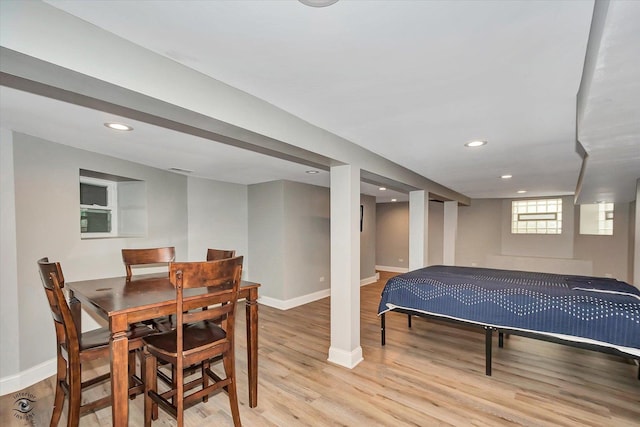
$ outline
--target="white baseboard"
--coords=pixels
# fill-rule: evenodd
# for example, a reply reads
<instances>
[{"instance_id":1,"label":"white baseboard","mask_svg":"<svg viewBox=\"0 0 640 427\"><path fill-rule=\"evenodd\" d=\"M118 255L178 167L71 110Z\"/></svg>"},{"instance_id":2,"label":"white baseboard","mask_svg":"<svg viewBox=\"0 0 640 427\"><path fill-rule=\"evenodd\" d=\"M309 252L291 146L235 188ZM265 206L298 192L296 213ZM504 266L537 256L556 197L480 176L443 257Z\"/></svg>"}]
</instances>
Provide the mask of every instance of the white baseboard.
<instances>
[{"instance_id":1,"label":"white baseboard","mask_svg":"<svg viewBox=\"0 0 640 427\"><path fill-rule=\"evenodd\" d=\"M380 276L378 272L376 272L375 276L373 276L366 278L360 280L360 286L364 286L369 284L374 283L378 281Z\"/></svg>"},{"instance_id":2,"label":"white baseboard","mask_svg":"<svg viewBox=\"0 0 640 427\"><path fill-rule=\"evenodd\" d=\"M287 300L283 300L264 296L258 298L258 302L264 305L282 310L286 310L302 305L318 300L328 297L330 294L330 289L325 289L320 291Z\"/></svg>"},{"instance_id":3,"label":"white baseboard","mask_svg":"<svg viewBox=\"0 0 640 427\"><path fill-rule=\"evenodd\" d=\"M398 267L386 266L382 266L376 265L376 270L391 272L400 273L405 273L409 271L409 269L408 268Z\"/></svg>"},{"instance_id":4,"label":"white baseboard","mask_svg":"<svg viewBox=\"0 0 640 427\"><path fill-rule=\"evenodd\" d=\"M330 347L328 361L347 368L351 369L358 365L363 359L362 352L362 348L359 346L351 352Z\"/></svg>"},{"instance_id":5,"label":"white baseboard","mask_svg":"<svg viewBox=\"0 0 640 427\"><path fill-rule=\"evenodd\" d=\"M51 376L56 374L57 365L55 357L51 360L44 362L17 374L1 378L0 379L0 396L19 391Z\"/></svg>"},{"instance_id":6,"label":"white baseboard","mask_svg":"<svg viewBox=\"0 0 640 427\"><path fill-rule=\"evenodd\" d=\"M287 300L283 300L265 296L259 297L258 302L264 305L282 310L287 310L302 305L331 296L330 295L330 288ZM377 275L366 278L360 280L360 286L364 286L375 282L379 280L379 273L375 273Z\"/></svg>"}]
</instances>

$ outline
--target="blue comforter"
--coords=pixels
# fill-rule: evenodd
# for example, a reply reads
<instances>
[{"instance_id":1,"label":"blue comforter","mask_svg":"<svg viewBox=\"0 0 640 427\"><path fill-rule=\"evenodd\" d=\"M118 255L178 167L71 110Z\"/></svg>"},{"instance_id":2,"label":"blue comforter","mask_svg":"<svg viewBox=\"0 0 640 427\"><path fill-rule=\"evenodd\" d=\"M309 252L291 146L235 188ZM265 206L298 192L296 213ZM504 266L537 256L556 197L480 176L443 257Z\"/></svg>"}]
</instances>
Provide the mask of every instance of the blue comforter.
<instances>
[{"instance_id":1,"label":"blue comforter","mask_svg":"<svg viewBox=\"0 0 640 427\"><path fill-rule=\"evenodd\" d=\"M624 347L640 351L640 290L628 284L614 279L480 268L441 266L431 266L394 277L388 281L382 293L378 315L398 307L456 319L478 324L552 334L561 334L581 340L593 340L605 345L616 347Z\"/></svg>"}]
</instances>

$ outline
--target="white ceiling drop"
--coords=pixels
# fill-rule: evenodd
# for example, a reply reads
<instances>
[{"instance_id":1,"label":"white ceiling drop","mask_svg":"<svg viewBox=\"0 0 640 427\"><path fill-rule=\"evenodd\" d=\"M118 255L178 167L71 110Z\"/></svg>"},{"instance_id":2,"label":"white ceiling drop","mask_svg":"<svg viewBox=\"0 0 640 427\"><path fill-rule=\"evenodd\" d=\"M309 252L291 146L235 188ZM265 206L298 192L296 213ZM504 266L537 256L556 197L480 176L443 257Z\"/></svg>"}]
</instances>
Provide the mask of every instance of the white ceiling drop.
<instances>
[{"instance_id":1,"label":"white ceiling drop","mask_svg":"<svg viewBox=\"0 0 640 427\"><path fill-rule=\"evenodd\" d=\"M530 2L459 1L451 2L389 1L340 1L326 8L305 7L297 1L259 1L231 2L137 1L47 1L52 5L141 46L262 99L313 124L345 138L441 184L473 198L515 196L518 189L528 188L527 196L574 194L582 161L575 150L576 96L582 75L594 3L590 1ZM608 200L627 198L633 171L601 185L598 177L616 170L640 170L638 121L632 120L638 111L640 3L612 1L596 76L581 131L585 148L592 153L592 166L604 165L585 180L584 192L606 191ZM75 141L71 129L59 141L135 161L164 168L175 167L192 170L194 175L220 179L216 171L232 164L239 167L226 169L223 180L241 183L280 178L329 185L326 171L315 176L303 173L310 168L215 144L197 144L196 138L138 123L130 123L135 129L126 138L140 138L141 130L152 133L162 148L151 150L143 144L101 143L100 130L78 122L67 125L97 136ZM39 127L10 103L20 104L20 94L8 94L2 88L2 122L19 123L23 132ZM479 137L490 143L477 149L464 148L464 143ZM176 158L172 140L191 150ZM512 180L498 179L506 171L513 172ZM207 155L199 150L216 150L216 156ZM42 121L49 115L43 102ZM213 157L226 163L213 164ZM625 181L619 187L611 181Z\"/></svg>"}]
</instances>

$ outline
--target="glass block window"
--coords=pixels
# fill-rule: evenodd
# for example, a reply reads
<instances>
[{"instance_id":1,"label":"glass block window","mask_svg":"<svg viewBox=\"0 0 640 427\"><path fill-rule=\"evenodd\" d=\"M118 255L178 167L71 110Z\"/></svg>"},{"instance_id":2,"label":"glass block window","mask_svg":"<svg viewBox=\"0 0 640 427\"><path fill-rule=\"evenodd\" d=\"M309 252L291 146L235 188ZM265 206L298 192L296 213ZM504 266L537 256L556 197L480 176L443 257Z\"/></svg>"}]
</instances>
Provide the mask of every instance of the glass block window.
<instances>
[{"instance_id":1,"label":"glass block window","mask_svg":"<svg viewBox=\"0 0 640 427\"><path fill-rule=\"evenodd\" d=\"M561 234L562 230L562 199L557 198L553 199L544 199L516 200L512 201L512 225L511 230L512 234Z\"/></svg>"},{"instance_id":2,"label":"glass block window","mask_svg":"<svg viewBox=\"0 0 640 427\"><path fill-rule=\"evenodd\" d=\"M599 203L595 204L586 204L580 205L580 234L597 235L613 235L614 207L614 203Z\"/></svg>"}]
</instances>

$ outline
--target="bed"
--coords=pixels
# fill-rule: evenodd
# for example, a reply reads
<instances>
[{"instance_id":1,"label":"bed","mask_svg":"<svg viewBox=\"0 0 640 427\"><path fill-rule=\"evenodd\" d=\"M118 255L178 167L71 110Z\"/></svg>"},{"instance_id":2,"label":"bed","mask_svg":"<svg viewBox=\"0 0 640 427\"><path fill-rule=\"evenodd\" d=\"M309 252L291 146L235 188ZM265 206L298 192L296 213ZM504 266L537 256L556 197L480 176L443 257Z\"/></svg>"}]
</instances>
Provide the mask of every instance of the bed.
<instances>
[{"instance_id":1,"label":"bed","mask_svg":"<svg viewBox=\"0 0 640 427\"><path fill-rule=\"evenodd\" d=\"M617 279L469 267L431 266L390 278L384 288L378 310L381 321L381 339L384 346L386 341L385 314L392 311L407 314L410 325L412 315L478 326L485 330L486 375L491 375L492 332L498 332L500 348L504 345L503 337L512 334L618 355L640 361L640 290ZM640 380L640 367L637 375Z\"/></svg>"}]
</instances>

